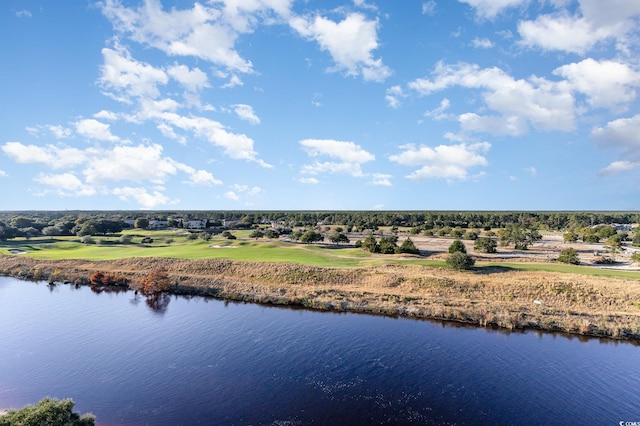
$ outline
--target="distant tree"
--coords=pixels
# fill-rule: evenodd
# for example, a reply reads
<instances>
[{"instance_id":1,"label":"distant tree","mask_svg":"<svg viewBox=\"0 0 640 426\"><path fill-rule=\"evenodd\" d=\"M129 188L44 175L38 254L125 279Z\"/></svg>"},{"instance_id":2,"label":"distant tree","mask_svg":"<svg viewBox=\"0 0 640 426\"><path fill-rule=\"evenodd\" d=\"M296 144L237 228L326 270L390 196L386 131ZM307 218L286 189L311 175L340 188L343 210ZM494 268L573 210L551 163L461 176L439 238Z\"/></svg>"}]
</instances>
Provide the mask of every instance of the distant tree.
<instances>
[{"instance_id":1,"label":"distant tree","mask_svg":"<svg viewBox=\"0 0 640 426\"><path fill-rule=\"evenodd\" d=\"M210 241L212 237L212 234L209 232L201 232L199 236L199 238L203 240L204 241Z\"/></svg>"},{"instance_id":2,"label":"distant tree","mask_svg":"<svg viewBox=\"0 0 640 426\"><path fill-rule=\"evenodd\" d=\"M574 243L578 240L579 236L574 230L570 230L563 234L563 238L564 242L570 243Z\"/></svg>"},{"instance_id":3,"label":"distant tree","mask_svg":"<svg viewBox=\"0 0 640 426\"><path fill-rule=\"evenodd\" d=\"M236 239L236 236L234 235L229 231L224 231L221 236L227 239L232 240Z\"/></svg>"},{"instance_id":4,"label":"distant tree","mask_svg":"<svg viewBox=\"0 0 640 426\"><path fill-rule=\"evenodd\" d=\"M457 252L462 253L467 253L466 248L464 244L461 240L457 239L453 241L453 243L448 247L448 252L452 254Z\"/></svg>"},{"instance_id":5,"label":"distant tree","mask_svg":"<svg viewBox=\"0 0 640 426\"><path fill-rule=\"evenodd\" d=\"M538 231L530 225L523 225L515 223L517 224L510 224L499 231L500 241L502 245L514 244L516 250L526 250L528 246L541 239L542 237Z\"/></svg>"},{"instance_id":6,"label":"distant tree","mask_svg":"<svg viewBox=\"0 0 640 426\"><path fill-rule=\"evenodd\" d=\"M622 246L622 241L620 236L616 234L616 235L609 237L606 241L604 248L608 249L610 252L612 257L615 261L616 254L621 250Z\"/></svg>"},{"instance_id":7,"label":"distant tree","mask_svg":"<svg viewBox=\"0 0 640 426\"><path fill-rule=\"evenodd\" d=\"M36 222L32 219L27 217L21 216L14 216L10 219L9 223L11 226L18 229L31 227L36 225Z\"/></svg>"},{"instance_id":8,"label":"distant tree","mask_svg":"<svg viewBox=\"0 0 640 426\"><path fill-rule=\"evenodd\" d=\"M600 236L596 232L589 228L589 229L585 231L582 238L585 243L593 244L601 242L600 241Z\"/></svg>"},{"instance_id":9,"label":"distant tree","mask_svg":"<svg viewBox=\"0 0 640 426\"><path fill-rule=\"evenodd\" d=\"M631 261L634 263L640 263L640 252L636 252L631 255Z\"/></svg>"},{"instance_id":10,"label":"distant tree","mask_svg":"<svg viewBox=\"0 0 640 426\"><path fill-rule=\"evenodd\" d=\"M19 410L8 410L4 415L0 415L0 426L26 425L43 425L86 426L95 425L95 417L91 414L84 414L81 416L73 411L74 403L71 399L59 400L48 398L44 398L34 405L28 405Z\"/></svg>"},{"instance_id":11,"label":"distant tree","mask_svg":"<svg viewBox=\"0 0 640 426\"><path fill-rule=\"evenodd\" d=\"M255 238L256 240L265 236L265 234L263 230L259 229L254 229L249 235L250 238Z\"/></svg>"},{"instance_id":12,"label":"distant tree","mask_svg":"<svg viewBox=\"0 0 640 426\"><path fill-rule=\"evenodd\" d=\"M389 236L385 236L380 239L379 243L379 252L383 254L394 254L396 251L397 243L398 239L397 235L391 235Z\"/></svg>"},{"instance_id":13,"label":"distant tree","mask_svg":"<svg viewBox=\"0 0 640 426\"><path fill-rule=\"evenodd\" d=\"M154 241L152 237L146 236L141 241L142 244L152 244ZM191 234L189 235L194 235L197 239L197 235L195 234Z\"/></svg>"},{"instance_id":14,"label":"distant tree","mask_svg":"<svg viewBox=\"0 0 640 426\"><path fill-rule=\"evenodd\" d=\"M580 262L577 250L576 250L572 248L567 248L569 249L562 250L557 260L559 262L570 264L574 264L576 265L580 263Z\"/></svg>"},{"instance_id":15,"label":"distant tree","mask_svg":"<svg viewBox=\"0 0 640 426\"><path fill-rule=\"evenodd\" d=\"M270 228L265 231L265 236L270 239L272 239L279 238L280 234L281 233L277 230L273 228Z\"/></svg>"},{"instance_id":16,"label":"distant tree","mask_svg":"<svg viewBox=\"0 0 640 426\"><path fill-rule=\"evenodd\" d=\"M350 241L349 239L344 233L335 231L329 238L329 240L333 243L337 244L344 243L349 243Z\"/></svg>"},{"instance_id":17,"label":"distant tree","mask_svg":"<svg viewBox=\"0 0 640 426\"><path fill-rule=\"evenodd\" d=\"M43 235L52 237L53 236L59 236L66 235L65 229L57 226L48 226L42 229L42 233Z\"/></svg>"},{"instance_id":18,"label":"distant tree","mask_svg":"<svg viewBox=\"0 0 640 426\"><path fill-rule=\"evenodd\" d=\"M635 233L633 238L632 239L632 246L639 247L640 247L640 230L637 230Z\"/></svg>"},{"instance_id":19,"label":"distant tree","mask_svg":"<svg viewBox=\"0 0 640 426\"><path fill-rule=\"evenodd\" d=\"M363 249L372 253L379 253L380 251L380 247L376 240L376 239L373 235L369 235L362 243L362 247Z\"/></svg>"},{"instance_id":20,"label":"distant tree","mask_svg":"<svg viewBox=\"0 0 640 426\"><path fill-rule=\"evenodd\" d=\"M147 229L149 226L149 221L148 219L143 217L140 217L136 219L134 223L134 227L140 229Z\"/></svg>"},{"instance_id":21,"label":"distant tree","mask_svg":"<svg viewBox=\"0 0 640 426\"><path fill-rule=\"evenodd\" d=\"M481 238L476 239L474 243L474 249L477 251L487 253L497 253L497 243L494 239L483 237L479 237Z\"/></svg>"},{"instance_id":22,"label":"distant tree","mask_svg":"<svg viewBox=\"0 0 640 426\"><path fill-rule=\"evenodd\" d=\"M33 237L41 235L41 231L38 229L34 227L26 227L28 228L24 228L20 229L20 233L28 240Z\"/></svg>"},{"instance_id":23,"label":"distant tree","mask_svg":"<svg viewBox=\"0 0 640 426\"><path fill-rule=\"evenodd\" d=\"M463 237L467 240L477 240L478 236L479 238L478 232L471 230L467 231L466 231Z\"/></svg>"},{"instance_id":24,"label":"distant tree","mask_svg":"<svg viewBox=\"0 0 640 426\"><path fill-rule=\"evenodd\" d=\"M302 242L306 244L318 242L323 241L324 239L323 235L313 230L308 230L301 235L300 240Z\"/></svg>"},{"instance_id":25,"label":"distant tree","mask_svg":"<svg viewBox=\"0 0 640 426\"><path fill-rule=\"evenodd\" d=\"M465 232L463 229L459 228L454 228L456 229L451 230L450 235L451 237L459 239L460 238L462 238Z\"/></svg>"},{"instance_id":26,"label":"distant tree","mask_svg":"<svg viewBox=\"0 0 640 426\"><path fill-rule=\"evenodd\" d=\"M469 255L465 253L461 252L454 252L449 255L446 261L453 269L458 270L469 270L473 268L475 263L474 259Z\"/></svg>"},{"instance_id":27,"label":"distant tree","mask_svg":"<svg viewBox=\"0 0 640 426\"><path fill-rule=\"evenodd\" d=\"M405 241L400 245L397 250L399 253L418 254L420 253L418 249L413 242L408 236Z\"/></svg>"},{"instance_id":28,"label":"distant tree","mask_svg":"<svg viewBox=\"0 0 640 426\"><path fill-rule=\"evenodd\" d=\"M596 232L597 232L601 239L607 239L612 237L616 235L617 233L616 229L612 226L600 226L596 228Z\"/></svg>"}]
</instances>

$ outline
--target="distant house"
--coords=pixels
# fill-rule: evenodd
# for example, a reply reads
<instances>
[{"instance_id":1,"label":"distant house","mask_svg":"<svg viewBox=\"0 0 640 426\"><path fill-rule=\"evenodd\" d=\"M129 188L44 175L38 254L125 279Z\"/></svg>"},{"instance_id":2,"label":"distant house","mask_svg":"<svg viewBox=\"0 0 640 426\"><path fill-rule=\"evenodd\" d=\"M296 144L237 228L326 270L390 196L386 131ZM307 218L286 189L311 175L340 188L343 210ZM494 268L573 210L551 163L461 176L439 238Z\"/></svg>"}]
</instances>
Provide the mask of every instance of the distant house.
<instances>
[{"instance_id":1,"label":"distant house","mask_svg":"<svg viewBox=\"0 0 640 426\"><path fill-rule=\"evenodd\" d=\"M164 229L168 227L168 221L166 220L150 220L149 224L148 229Z\"/></svg>"},{"instance_id":2,"label":"distant house","mask_svg":"<svg viewBox=\"0 0 640 426\"><path fill-rule=\"evenodd\" d=\"M184 223L184 228L189 229L205 229L207 226L207 219L203 220L189 220L185 222Z\"/></svg>"}]
</instances>

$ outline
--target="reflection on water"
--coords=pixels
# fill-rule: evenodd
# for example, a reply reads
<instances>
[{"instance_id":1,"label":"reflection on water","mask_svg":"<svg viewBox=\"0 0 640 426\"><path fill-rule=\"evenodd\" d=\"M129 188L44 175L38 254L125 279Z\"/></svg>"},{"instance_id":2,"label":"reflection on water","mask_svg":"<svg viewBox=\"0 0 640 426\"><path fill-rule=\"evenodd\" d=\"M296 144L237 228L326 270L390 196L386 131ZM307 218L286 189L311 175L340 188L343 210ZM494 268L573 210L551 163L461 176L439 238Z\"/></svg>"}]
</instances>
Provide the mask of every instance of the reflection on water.
<instances>
[{"instance_id":1,"label":"reflection on water","mask_svg":"<svg viewBox=\"0 0 640 426\"><path fill-rule=\"evenodd\" d=\"M74 398L78 412L93 411L103 424L157 425L194 424L421 424L613 424L640 419L637 390L640 379L640 350L632 344L532 332L512 333L433 322L349 314L333 314L164 295L151 299L129 292L108 292L95 287L49 286L0 277L0 409L33 403L45 396Z\"/></svg>"}]
</instances>

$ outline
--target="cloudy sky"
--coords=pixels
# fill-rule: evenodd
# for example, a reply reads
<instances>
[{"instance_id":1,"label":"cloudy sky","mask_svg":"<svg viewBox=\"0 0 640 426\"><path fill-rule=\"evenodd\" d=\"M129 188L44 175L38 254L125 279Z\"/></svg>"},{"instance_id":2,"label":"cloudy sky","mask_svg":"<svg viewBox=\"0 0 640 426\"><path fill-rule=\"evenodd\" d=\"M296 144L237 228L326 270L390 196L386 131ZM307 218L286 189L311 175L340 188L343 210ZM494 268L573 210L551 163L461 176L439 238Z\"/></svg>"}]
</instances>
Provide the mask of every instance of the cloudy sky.
<instances>
[{"instance_id":1,"label":"cloudy sky","mask_svg":"<svg viewBox=\"0 0 640 426\"><path fill-rule=\"evenodd\" d=\"M119 0L85 1L6 0L1 2L0 83L0 209L163 209L550 210L628 210L640 208L640 1L622 0L322 0Z\"/></svg>"}]
</instances>

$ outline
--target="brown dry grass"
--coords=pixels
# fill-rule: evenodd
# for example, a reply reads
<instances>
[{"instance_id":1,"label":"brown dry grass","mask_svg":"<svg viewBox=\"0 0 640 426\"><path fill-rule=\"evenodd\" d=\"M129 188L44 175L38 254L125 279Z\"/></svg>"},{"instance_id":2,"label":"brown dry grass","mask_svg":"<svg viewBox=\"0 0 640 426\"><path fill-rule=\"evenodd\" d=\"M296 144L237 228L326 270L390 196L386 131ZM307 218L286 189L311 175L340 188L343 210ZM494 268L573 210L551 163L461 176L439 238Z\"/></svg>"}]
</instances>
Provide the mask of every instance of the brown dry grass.
<instances>
[{"instance_id":1,"label":"brown dry grass","mask_svg":"<svg viewBox=\"0 0 640 426\"><path fill-rule=\"evenodd\" d=\"M640 340L640 281L543 272L502 271L484 272L457 272L446 269L394 265L349 269L336 269L281 263L255 263L213 259L191 260L151 258L134 258L111 261L91 261L75 260L45 261L13 256L0 256L0 274L43 280L88 283L89 276L96 271L122 275L135 282L157 267L165 267L175 285L171 290L176 293L208 295L223 298L263 303L296 305L316 309L346 311L450 320L511 329L530 328L623 339Z\"/></svg>"}]
</instances>

